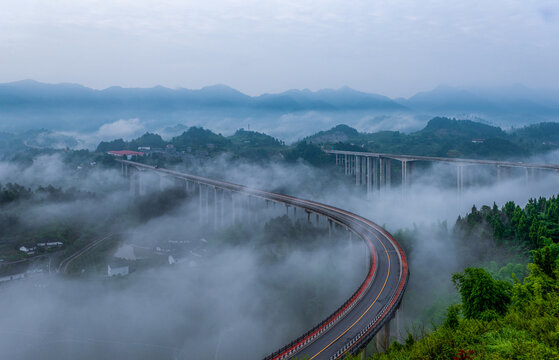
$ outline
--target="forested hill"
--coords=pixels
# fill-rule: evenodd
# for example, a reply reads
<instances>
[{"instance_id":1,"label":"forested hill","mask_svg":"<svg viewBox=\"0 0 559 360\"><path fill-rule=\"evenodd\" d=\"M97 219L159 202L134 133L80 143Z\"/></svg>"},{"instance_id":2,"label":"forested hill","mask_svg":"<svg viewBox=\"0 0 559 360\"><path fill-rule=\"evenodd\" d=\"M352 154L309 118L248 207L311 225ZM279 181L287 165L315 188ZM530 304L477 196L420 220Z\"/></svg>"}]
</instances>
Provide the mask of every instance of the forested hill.
<instances>
[{"instance_id":1,"label":"forested hill","mask_svg":"<svg viewBox=\"0 0 559 360\"><path fill-rule=\"evenodd\" d=\"M339 125L327 131L323 131L303 139L307 142L340 150L355 150L387 153L450 157L488 158L501 159L531 155L559 148L559 123L541 123L506 132L498 127L468 120L460 120L438 117L429 121L426 127L414 133L406 134L396 131L384 131L373 133L361 133L346 125Z\"/></svg>"},{"instance_id":2,"label":"forested hill","mask_svg":"<svg viewBox=\"0 0 559 360\"><path fill-rule=\"evenodd\" d=\"M410 332L404 344L393 343L385 353L376 355L371 358L376 360L431 359L559 359L559 198L533 199L523 208L510 201L501 208L493 206L474 207L470 213L458 219L455 229L462 242L466 242L468 247L477 248L480 252L484 248L486 260L496 256L492 249L496 246L531 252L532 262L526 266L507 267L499 270L469 267L453 275L451 279L460 295L461 303L448 307L446 318L440 326L431 332Z\"/></svg>"},{"instance_id":3,"label":"forested hill","mask_svg":"<svg viewBox=\"0 0 559 360\"><path fill-rule=\"evenodd\" d=\"M432 156L503 159L517 159L559 148L559 123L542 123L507 132L498 127L467 120L459 120L439 117L431 120L424 129L410 134L405 134L400 132L384 131L373 133L362 133L353 128L342 124L326 131L321 131L290 146L275 138L263 133L240 129L230 136L224 136L200 127L191 127L178 136L165 140L158 134L147 133L136 139L127 142L122 139L101 142L96 149L97 153L113 150L136 150L140 147L146 147L163 149L170 146L178 152L198 153L202 152L210 156L225 152L229 152L238 157L256 160L279 158L294 161L301 158L312 164L320 166L330 163L320 150L321 147L343 150L366 151L386 153Z\"/></svg>"}]
</instances>

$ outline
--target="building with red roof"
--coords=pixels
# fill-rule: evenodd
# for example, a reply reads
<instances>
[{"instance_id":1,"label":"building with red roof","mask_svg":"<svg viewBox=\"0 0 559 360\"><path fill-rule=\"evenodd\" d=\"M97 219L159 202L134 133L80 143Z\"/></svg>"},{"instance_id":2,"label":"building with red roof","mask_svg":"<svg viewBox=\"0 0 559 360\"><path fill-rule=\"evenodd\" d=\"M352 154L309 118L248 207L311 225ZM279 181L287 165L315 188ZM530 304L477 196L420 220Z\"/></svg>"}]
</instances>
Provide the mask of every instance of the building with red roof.
<instances>
[{"instance_id":1,"label":"building with red roof","mask_svg":"<svg viewBox=\"0 0 559 360\"><path fill-rule=\"evenodd\" d=\"M119 157L125 157L130 160L132 157L133 156L142 156L145 154L142 152L133 151L127 150L121 150L117 151L108 151L107 153L114 156Z\"/></svg>"}]
</instances>

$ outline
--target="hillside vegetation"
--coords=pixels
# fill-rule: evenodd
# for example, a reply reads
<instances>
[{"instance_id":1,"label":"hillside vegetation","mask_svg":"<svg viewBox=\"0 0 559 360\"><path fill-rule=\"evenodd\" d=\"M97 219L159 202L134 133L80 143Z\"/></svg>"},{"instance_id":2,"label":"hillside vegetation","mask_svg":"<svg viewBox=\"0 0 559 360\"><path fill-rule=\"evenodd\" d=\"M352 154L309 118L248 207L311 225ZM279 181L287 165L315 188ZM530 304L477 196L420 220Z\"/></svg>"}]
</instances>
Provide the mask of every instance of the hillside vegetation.
<instances>
[{"instance_id":1,"label":"hillside vegetation","mask_svg":"<svg viewBox=\"0 0 559 360\"><path fill-rule=\"evenodd\" d=\"M166 141L156 134L147 133L139 138L127 142L121 139L100 142L96 152L104 152L112 150L138 150L138 147L164 148L170 145L179 153L205 154L210 157L226 152L236 157L256 161L263 161L273 159L282 159L291 162L302 159L316 166L324 166L332 163L321 153L321 148L344 150L431 156L503 159L520 158L552 150L559 148L559 123L544 123L533 125L510 132L505 132L501 128L467 120L458 120L438 117L431 120L424 129L407 135L397 131L382 131L374 133L360 133L355 129L343 124L326 131L321 131L290 146L279 140L263 133L241 129L230 136L224 136L200 127L191 127L180 135Z\"/></svg>"},{"instance_id":2,"label":"hillside vegetation","mask_svg":"<svg viewBox=\"0 0 559 360\"><path fill-rule=\"evenodd\" d=\"M448 308L446 318L439 327L430 332L410 333L403 344L393 343L385 353L375 355L370 358L375 360L394 359L553 359L559 358L559 268L558 264L559 248L559 198L533 199L523 208L510 201L501 208L485 206L478 210L474 207L471 213L457 220L456 231L462 232L475 248L492 241L507 246L521 246L531 251L532 261L523 268L505 269L495 272L488 269L469 267L453 275L452 280L460 296L461 302ZM525 271L528 275L523 280L521 274Z\"/></svg>"},{"instance_id":3,"label":"hillside vegetation","mask_svg":"<svg viewBox=\"0 0 559 360\"><path fill-rule=\"evenodd\" d=\"M429 121L425 128L414 133L406 134L396 131L384 131L373 133L361 133L347 125L339 125L327 131L322 131L303 140L307 142L340 150L355 150L385 153L432 156L504 159L514 157L520 157L543 152L559 148L559 123L544 123L533 125L507 132L498 127L468 120L460 120L438 117Z\"/></svg>"}]
</instances>

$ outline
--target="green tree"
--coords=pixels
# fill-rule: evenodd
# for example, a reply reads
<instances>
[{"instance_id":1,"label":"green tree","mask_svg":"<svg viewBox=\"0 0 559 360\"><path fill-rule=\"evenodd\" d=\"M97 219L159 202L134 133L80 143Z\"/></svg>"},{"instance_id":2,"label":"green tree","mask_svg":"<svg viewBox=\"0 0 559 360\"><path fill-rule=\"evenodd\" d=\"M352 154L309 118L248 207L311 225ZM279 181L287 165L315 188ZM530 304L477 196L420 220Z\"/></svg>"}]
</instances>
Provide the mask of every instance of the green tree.
<instances>
[{"instance_id":1,"label":"green tree","mask_svg":"<svg viewBox=\"0 0 559 360\"><path fill-rule=\"evenodd\" d=\"M553 277L554 273L553 274L555 260L552 254L550 246L546 246L540 249L534 250L534 262L547 276Z\"/></svg>"},{"instance_id":2,"label":"green tree","mask_svg":"<svg viewBox=\"0 0 559 360\"><path fill-rule=\"evenodd\" d=\"M486 312L495 312L499 315L504 315L510 302L510 296L511 284L507 282L499 280L494 280L486 270L481 268L466 268L463 273L454 273L452 277L452 281L461 295L464 316L467 318L480 319L484 318Z\"/></svg>"}]
</instances>

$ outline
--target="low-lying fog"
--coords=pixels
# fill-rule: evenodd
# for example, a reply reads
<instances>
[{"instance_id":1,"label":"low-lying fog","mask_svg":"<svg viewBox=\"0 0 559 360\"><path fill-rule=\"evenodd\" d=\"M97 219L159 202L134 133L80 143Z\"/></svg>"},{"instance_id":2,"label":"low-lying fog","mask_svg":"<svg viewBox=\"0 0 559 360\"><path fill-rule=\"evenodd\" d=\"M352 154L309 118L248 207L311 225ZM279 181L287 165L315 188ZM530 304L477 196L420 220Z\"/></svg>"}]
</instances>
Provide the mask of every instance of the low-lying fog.
<instances>
[{"instance_id":1,"label":"low-lying fog","mask_svg":"<svg viewBox=\"0 0 559 360\"><path fill-rule=\"evenodd\" d=\"M54 359L87 358L249 359L262 357L303 332L343 303L363 279L365 268L361 248L341 234L329 242L326 235L313 246L294 246L290 252L275 254L273 245L259 246L259 240L236 227L211 230L211 224L200 225L197 203L187 199L164 215L153 217L141 223L130 221L124 230L120 224L111 224L123 234L113 250L127 244L150 249L164 238L179 241L207 241L206 253L193 251L181 261L136 271L125 277L110 280L99 274L84 274L71 277L54 274L0 285L0 355L13 359L50 358ZM436 301L437 291L432 289L432 284L450 284L450 273L462 270L458 265L461 257L450 236L436 231L437 226L445 220L451 229L457 217L469 211L473 205L502 205L510 199L522 205L531 197L556 195L559 174L541 172L526 180L522 173L510 175L497 184L493 170L488 168L465 167L465 187L461 196L456 192L455 167L438 165L428 169L417 168L405 197L395 181L391 191L373 194L368 201L362 187L357 189L352 178L343 176L343 169L314 169L304 164L259 166L244 164L231 165L225 155L211 164L191 171L254 187L317 200L356 212L395 232L400 229L417 227L421 238L408 255L415 289L426 289L420 306ZM89 225L125 211L132 200L125 181L116 170L90 170L86 176L69 171L58 156L44 156L36 159L33 165L24 167L0 162L0 183L15 182L32 187L51 184L65 188L74 187L95 193L94 197L63 203L34 205L21 215L29 224L63 216L88 217ZM257 208L253 219L260 219L255 231L261 234L275 227L263 227L264 223L286 213L283 208L265 218ZM418 319L418 304L403 307L409 321ZM547 161L559 163L559 153L547 155ZM223 229L230 229L228 236Z\"/></svg>"}]
</instances>

